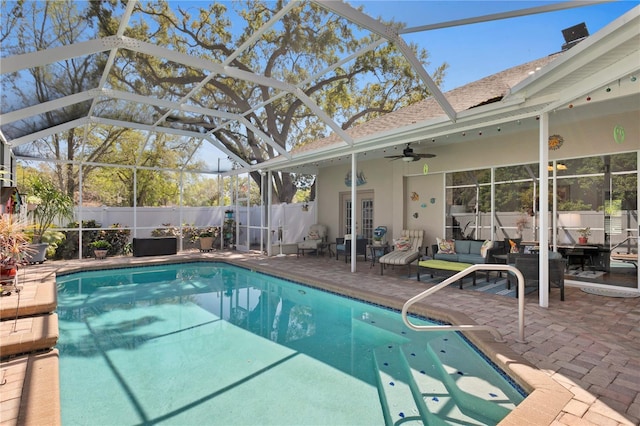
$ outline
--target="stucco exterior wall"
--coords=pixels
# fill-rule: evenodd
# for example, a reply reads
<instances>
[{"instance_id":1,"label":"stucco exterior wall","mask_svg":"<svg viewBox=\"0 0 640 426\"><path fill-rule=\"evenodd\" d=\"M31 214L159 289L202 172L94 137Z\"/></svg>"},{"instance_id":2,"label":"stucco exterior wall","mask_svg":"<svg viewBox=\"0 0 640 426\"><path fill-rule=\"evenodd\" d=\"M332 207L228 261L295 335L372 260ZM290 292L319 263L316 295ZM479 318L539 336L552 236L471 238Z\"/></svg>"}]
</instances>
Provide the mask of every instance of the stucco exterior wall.
<instances>
[{"instance_id":1,"label":"stucco exterior wall","mask_svg":"<svg viewBox=\"0 0 640 426\"><path fill-rule=\"evenodd\" d=\"M482 129L482 136L475 132L468 132L469 141L438 147L430 147L428 142L412 145L416 151L435 153L437 157L409 163L380 159L358 162L358 172L363 172L367 182L357 189L374 190L374 212L375 224L388 226L390 239L404 228L425 229L425 244L431 244L436 237L444 234L445 197L444 186L444 172L496 166L538 162L539 130L535 123L518 124L514 122L500 127L499 133L497 127ZM575 121L580 111L570 111L559 117L549 114L549 135L561 134L565 142L559 150L549 151L549 161L570 158L635 151L640 150L640 129L639 110L596 117L587 116L585 120ZM345 184L345 177L351 168L351 162L347 164L323 168L318 175L318 221L329 225L330 239L343 235L339 231L339 192L351 190ZM614 139L613 134L615 126L623 126L626 138L620 143ZM414 192L420 197L417 201L411 201L410 195ZM428 174L424 176L423 169L426 163L429 169Z\"/></svg>"}]
</instances>

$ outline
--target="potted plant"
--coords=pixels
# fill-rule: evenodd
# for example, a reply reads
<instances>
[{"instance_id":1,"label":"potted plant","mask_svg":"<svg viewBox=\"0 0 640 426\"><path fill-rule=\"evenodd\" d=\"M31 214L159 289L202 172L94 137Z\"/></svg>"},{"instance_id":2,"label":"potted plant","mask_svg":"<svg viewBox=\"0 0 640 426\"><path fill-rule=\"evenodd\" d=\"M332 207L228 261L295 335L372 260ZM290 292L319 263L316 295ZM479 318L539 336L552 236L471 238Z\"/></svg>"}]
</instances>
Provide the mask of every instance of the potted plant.
<instances>
[{"instance_id":1,"label":"potted plant","mask_svg":"<svg viewBox=\"0 0 640 426\"><path fill-rule=\"evenodd\" d=\"M207 228L201 232L198 237L199 242L200 246L200 251L210 251L213 247L213 239L214 235L212 230L210 229L212 228Z\"/></svg>"},{"instance_id":2,"label":"potted plant","mask_svg":"<svg viewBox=\"0 0 640 426\"><path fill-rule=\"evenodd\" d=\"M3 279L12 278L16 275L17 271L18 265L31 250L28 246L29 238L25 232L26 222L14 219L13 215L4 214L0 216L0 275Z\"/></svg>"},{"instance_id":3,"label":"potted plant","mask_svg":"<svg viewBox=\"0 0 640 426\"><path fill-rule=\"evenodd\" d=\"M578 233L580 234L579 240L579 244L587 244L588 240L588 238L591 234L591 230L590 227L585 227L587 228L578 229Z\"/></svg>"},{"instance_id":4,"label":"potted plant","mask_svg":"<svg viewBox=\"0 0 640 426\"><path fill-rule=\"evenodd\" d=\"M89 244L90 247L94 249L94 257L97 259L102 259L106 258L109 249L111 249L111 245L108 241L104 240L97 240Z\"/></svg>"},{"instance_id":5,"label":"potted plant","mask_svg":"<svg viewBox=\"0 0 640 426\"><path fill-rule=\"evenodd\" d=\"M31 263L43 263L46 257L46 252L49 245L45 240L45 233L53 226L54 220L71 220L73 217L73 211L74 203L72 198L55 187L52 181L47 180L41 176L34 176L29 183L29 194L26 198L27 205L30 206L29 212L32 222L31 230L32 234L32 254L26 260Z\"/></svg>"},{"instance_id":6,"label":"potted plant","mask_svg":"<svg viewBox=\"0 0 640 426\"><path fill-rule=\"evenodd\" d=\"M526 229L529 223L529 218L525 215L521 215L516 221L516 238L522 238L524 229Z\"/></svg>"}]
</instances>

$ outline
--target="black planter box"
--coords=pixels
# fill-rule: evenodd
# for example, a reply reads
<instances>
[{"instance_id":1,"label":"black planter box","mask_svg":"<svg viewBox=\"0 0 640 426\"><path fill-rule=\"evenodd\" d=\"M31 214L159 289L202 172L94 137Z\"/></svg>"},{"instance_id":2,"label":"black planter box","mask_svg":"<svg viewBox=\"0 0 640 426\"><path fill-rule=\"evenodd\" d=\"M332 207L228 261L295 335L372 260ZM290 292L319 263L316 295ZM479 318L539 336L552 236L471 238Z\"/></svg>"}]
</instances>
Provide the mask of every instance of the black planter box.
<instances>
[{"instance_id":1,"label":"black planter box","mask_svg":"<svg viewBox=\"0 0 640 426\"><path fill-rule=\"evenodd\" d=\"M172 255L177 253L177 237L158 237L156 238L133 238L133 257L167 255Z\"/></svg>"}]
</instances>

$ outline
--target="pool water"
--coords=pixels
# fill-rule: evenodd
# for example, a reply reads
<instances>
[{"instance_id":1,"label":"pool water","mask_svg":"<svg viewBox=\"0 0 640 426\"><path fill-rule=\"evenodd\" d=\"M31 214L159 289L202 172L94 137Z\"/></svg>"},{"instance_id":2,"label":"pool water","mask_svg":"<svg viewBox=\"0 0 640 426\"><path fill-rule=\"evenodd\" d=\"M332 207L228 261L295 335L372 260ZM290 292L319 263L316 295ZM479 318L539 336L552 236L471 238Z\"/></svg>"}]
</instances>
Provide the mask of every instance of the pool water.
<instances>
[{"instance_id":1,"label":"pool water","mask_svg":"<svg viewBox=\"0 0 640 426\"><path fill-rule=\"evenodd\" d=\"M62 420L65 425L209 424L226 425L378 425L407 422L417 424L496 424L524 399L523 392L455 332L416 332L406 328L397 312L230 265L219 263L185 263L179 264L76 273L57 277ZM412 319L418 323L428 323L422 319Z\"/></svg>"}]
</instances>

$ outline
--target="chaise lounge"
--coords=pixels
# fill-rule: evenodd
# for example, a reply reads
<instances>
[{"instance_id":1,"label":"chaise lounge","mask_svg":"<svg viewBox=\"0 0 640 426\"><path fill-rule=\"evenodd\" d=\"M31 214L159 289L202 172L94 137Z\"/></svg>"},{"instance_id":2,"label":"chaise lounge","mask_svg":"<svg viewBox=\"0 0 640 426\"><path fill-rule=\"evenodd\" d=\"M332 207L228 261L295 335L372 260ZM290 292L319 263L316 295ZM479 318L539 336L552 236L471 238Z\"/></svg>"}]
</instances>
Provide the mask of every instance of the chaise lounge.
<instances>
[{"instance_id":1,"label":"chaise lounge","mask_svg":"<svg viewBox=\"0 0 640 426\"><path fill-rule=\"evenodd\" d=\"M381 266L381 275L383 275L383 271L386 265L405 265L409 267L411 263L420 258L424 234L424 230L402 230L401 237L394 240L393 250L379 258L379 262Z\"/></svg>"}]
</instances>

